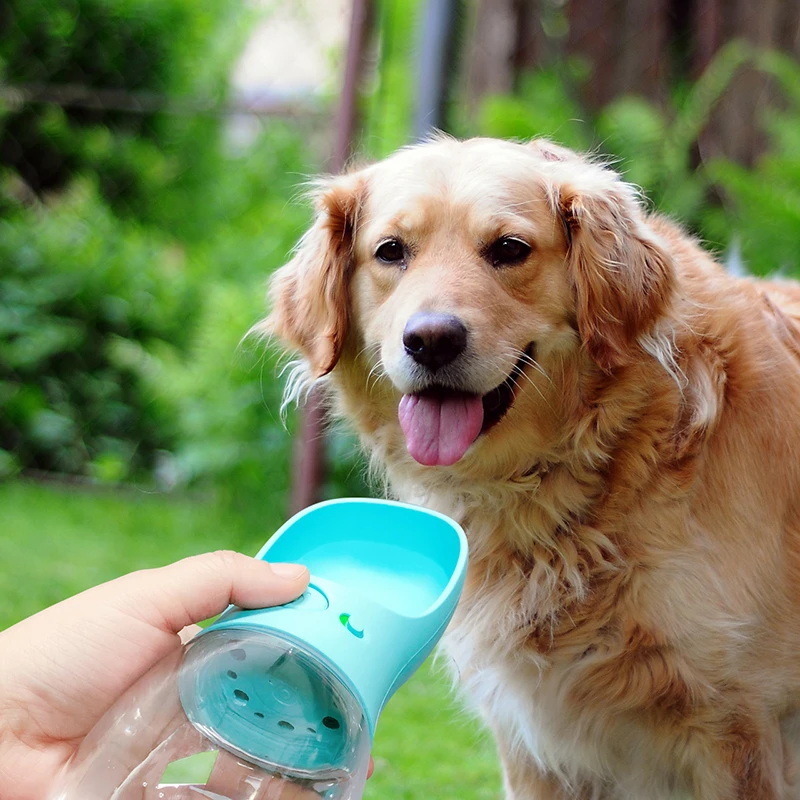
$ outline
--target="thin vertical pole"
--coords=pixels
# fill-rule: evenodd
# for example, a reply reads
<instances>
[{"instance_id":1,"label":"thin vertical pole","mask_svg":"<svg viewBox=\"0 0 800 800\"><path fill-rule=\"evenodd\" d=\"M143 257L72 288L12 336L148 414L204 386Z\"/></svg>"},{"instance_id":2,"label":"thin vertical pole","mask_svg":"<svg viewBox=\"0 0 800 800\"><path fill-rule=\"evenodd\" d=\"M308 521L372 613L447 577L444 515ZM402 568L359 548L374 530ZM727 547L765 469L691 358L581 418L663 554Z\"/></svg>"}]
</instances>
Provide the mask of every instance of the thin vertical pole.
<instances>
[{"instance_id":1,"label":"thin vertical pole","mask_svg":"<svg viewBox=\"0 0 800 800\"><path fill-rule=\"evenodd\" d=\"M455 52L456 24L458 5L458 0L427 0L421 32L415 134L417 139L424 139L433 129L446 130L445 117L449 78L452 68L452 61Z\"/></svg>"}]
</instances>

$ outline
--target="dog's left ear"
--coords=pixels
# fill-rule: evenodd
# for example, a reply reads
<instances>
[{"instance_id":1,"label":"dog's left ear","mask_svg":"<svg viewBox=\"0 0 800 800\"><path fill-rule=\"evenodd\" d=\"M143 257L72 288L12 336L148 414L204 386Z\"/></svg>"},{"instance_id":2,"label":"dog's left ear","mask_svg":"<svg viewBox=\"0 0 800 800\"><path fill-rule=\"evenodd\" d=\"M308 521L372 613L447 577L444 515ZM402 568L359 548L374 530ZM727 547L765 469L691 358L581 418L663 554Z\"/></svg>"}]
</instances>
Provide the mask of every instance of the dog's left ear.
<instances>
[{"instance_id":1,"label":"dog's left ear","mask_svg":"<svg viewBox=\"0 0 800 800\"><path fill-rule=\"evenodd\" d=\"M632 187L620 181L601 191L586 192L570 187L562 187L558 201L560 214L564 222L569 246L568 258L577 301L577 324L581 339L593 360L606 371L629 364L635 359L638 337L652 329L669 304L674 282L674 267L671 259L647 224Z\"/></svg>"},{"instance_id":2,"label":"dog's left ear","mask_svg":"<svg viewBox=\"0 0 800 800\"><path fill-rule=\"evenodd\" d=\"M277 337L290 347L300 352L308 362L314 377L322 377L333 369L340 356L349 325L349 285L354 265L354 239L360 207L363 201L363 180L356 174L329 179L316 194L316 220L299 243L293 259L274 273L269 286L270 315L257 328Z\"/></svg>"}]
</instances>

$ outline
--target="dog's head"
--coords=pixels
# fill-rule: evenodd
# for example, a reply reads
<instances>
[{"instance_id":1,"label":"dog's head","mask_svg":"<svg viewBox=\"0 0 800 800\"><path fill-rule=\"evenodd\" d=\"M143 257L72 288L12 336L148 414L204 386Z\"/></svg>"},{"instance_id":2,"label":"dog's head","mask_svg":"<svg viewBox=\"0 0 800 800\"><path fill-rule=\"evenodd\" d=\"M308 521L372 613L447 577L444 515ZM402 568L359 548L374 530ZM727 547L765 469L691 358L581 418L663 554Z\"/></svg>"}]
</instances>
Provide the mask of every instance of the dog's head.
<instances>
[{"instance_id":1,"label":"dog's head","mask_svg":"<svg viewBox=\"0 0 800 800\"><path fill-rule=\"evenodd\" d=\"M409 453L422 465L451 465L463 458L474 442L513 437L513 421L557 414L566 374L583 368L610 375L644 356L643 343L669 304L673 275L670 259L645 220L634 189L609 170L545 141L525 145L482 139L459 142L445 138L401 151L384 161L323 183L317 194L317 219L301 242L293 260L275 273L270 288L272 311L264 327L302 354L313 377L346 374L346 385L360 396L356 403L391 406L393 424L399 423Z\"/></svg>"}]
</instances>

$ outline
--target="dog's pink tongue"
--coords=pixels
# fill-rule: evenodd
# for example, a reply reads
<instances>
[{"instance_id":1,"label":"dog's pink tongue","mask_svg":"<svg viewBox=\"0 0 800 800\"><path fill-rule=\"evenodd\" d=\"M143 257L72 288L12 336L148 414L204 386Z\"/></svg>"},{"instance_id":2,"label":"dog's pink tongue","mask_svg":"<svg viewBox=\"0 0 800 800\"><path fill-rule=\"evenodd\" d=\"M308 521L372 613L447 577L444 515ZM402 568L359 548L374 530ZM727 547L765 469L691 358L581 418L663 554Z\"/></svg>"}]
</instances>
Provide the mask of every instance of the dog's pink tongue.
<instances>
[{"instance_id":1,"label":"dog's pink tongue","mask_svg":"<svg viewBox=\"0 0 800 800\"><path fill-rule=\"evenodd\" d=\"M479 434L483 423L483 404L480 396L469 394L438 396L426 394L407 394L401 399L398 410L399 421L405 436L408 451L417 462L426 466L449 466L460 460Z\"/></svg>"}]
</instances>

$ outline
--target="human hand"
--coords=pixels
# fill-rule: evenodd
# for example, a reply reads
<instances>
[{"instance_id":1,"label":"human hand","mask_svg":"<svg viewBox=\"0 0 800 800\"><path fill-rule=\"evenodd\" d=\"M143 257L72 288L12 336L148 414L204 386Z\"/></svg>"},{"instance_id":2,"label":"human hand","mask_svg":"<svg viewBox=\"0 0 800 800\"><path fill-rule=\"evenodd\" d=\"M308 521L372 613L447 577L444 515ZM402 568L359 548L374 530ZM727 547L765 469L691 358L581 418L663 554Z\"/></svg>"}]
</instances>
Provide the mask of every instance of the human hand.
<instances>
[{"instance_id":1,"label":"human hand","mask_svg":"<svg viewBox=\"0 0 800 800\"><path fill-rule=\"evenodd\" d=\"M187 627L222 612L230 603L250 609L287 603L302 594L308 584L308 570L298 565L270 564L236 553L224 551L193 557L162 568L133 573L84 592L0 632L0 796L5 800L41 800L49 795L50 784L100 718L128 688L158 662L181 647L181 639L191 638L195 630Z\"/></svg>"}]
</instances>

